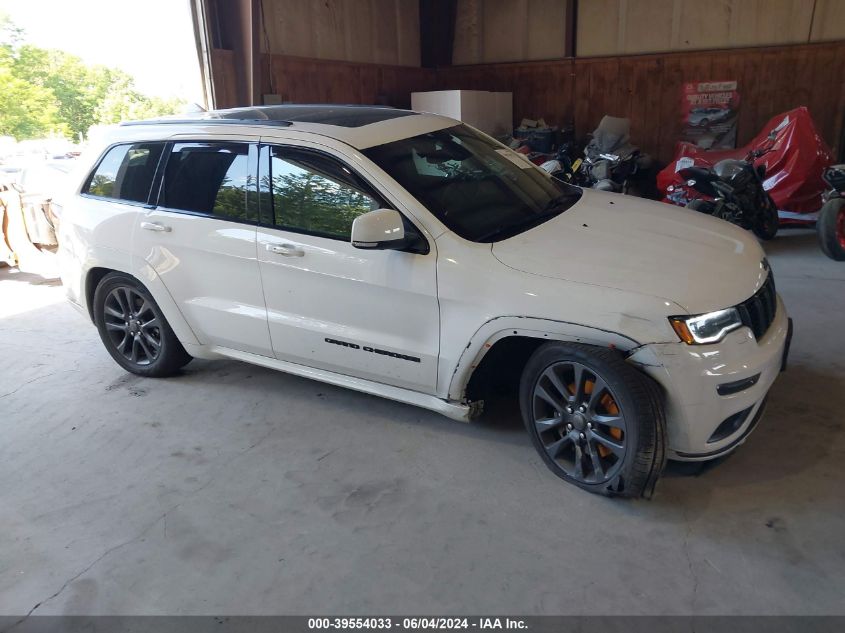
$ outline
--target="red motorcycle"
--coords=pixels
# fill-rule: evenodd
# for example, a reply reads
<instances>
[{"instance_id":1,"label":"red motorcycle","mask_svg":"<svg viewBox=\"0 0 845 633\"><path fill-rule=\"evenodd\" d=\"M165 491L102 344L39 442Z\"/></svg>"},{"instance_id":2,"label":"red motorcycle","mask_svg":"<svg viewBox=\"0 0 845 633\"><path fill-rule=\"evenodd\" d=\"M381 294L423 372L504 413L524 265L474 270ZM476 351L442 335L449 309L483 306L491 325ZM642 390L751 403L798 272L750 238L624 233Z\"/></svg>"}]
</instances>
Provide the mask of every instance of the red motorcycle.
<instances>
[{"instance_id":1,"label":"red motorcycle","mask_svg":"<svg viewBox=\"0 0 845 633\"><path fill-rule=\"evenodd\" d=\"M681 192L673 185L667 186L667 196L671 198L680 192L687 201L686 207L730 222L751 231L761 239L770 240L776 236L779 223L777 207L765 189L766 174L764 164L754 166L754 161L770 151L775 140L774 131L769 137L770 143L769 147L753 150L742 160L728 158L716 162L711 169L693 166L680 169L678 174L685 179Z\"/></svg>"},{"instance_id":2,"label":"red motorcycle","mask_svg":"<svg viewBox=\"0 0 845 633\"><path fill-rule=\"evenodd\" d=\"M818 237L821 248L825 255L837 261L845 261L845 164L831 166L823 171L823 179L830 185L830 189L823 194L823 205L819 215L817 226Z\"/></svg>"},{"instance_id":3,"label":"red motorcycle","mask_svg":"<svg viewBox=\"0 0 845 633\"><path fill-rule=\"evenodd\" d=\"M763 187L777 207L781 226L812 226L818 219L822 193L828 188L821 174L834 161L830 150L817 131L806 107L799 107L772 118L754 139L744 147L733 150L705 150L688 143L678 143L674 161L658 174L658 187L665 195L664 201L683 206L699 196L686 187L686 180L680 172L691 167L711 168L724 159L744 160L749 158L755 167L764 169Z\"/></svg>"}]
</instances>

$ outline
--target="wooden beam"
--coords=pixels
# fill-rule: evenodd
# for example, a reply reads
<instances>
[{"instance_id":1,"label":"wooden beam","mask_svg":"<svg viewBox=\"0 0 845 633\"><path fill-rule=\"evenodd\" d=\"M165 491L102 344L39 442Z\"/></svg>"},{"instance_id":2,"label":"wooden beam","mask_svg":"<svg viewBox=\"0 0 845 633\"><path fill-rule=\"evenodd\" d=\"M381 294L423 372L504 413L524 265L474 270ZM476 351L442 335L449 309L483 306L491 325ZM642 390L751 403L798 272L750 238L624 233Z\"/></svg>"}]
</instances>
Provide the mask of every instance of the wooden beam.
<instances>
[{"instance_id":1,"label":"wooden beam","mask_svg":"<svg viewBox=\"0 0 845 633\"><path fill-rule=\"evenodd\" d=\"M565 57L576 57L577 53L576 41L577 33L577 16L578 0L567 0L566 4L565 25Z\"/></svg>"},{"instance_id":2,"label":"wooden beam","mask_svg":"<svg viewBox=\"0 0 845 633\"><path fill-rule=\"evenodd\" d=\"M452 56L454 43L455 25L457 10L457 0L419 0L420 40L420 55L422 67L427 68L447 67L452 65Z\"/></svg>"}]
</instances>

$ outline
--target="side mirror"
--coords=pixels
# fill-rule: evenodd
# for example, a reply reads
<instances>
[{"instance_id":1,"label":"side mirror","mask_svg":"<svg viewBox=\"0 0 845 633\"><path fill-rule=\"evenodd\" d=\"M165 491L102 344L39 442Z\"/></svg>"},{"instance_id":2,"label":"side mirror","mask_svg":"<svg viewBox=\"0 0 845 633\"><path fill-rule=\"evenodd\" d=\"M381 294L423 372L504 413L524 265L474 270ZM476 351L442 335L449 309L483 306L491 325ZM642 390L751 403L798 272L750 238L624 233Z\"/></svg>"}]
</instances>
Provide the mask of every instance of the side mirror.
<instances>
[{"instance_id":1,"label":"side mirror","mask_svg":"<svg viewBox=\"0 0 845 633\"><path fill-rule=\"evenodd\" d=\"M378 209L366 213L354 219L351 231L351 242L354 247L364 249L400 249L406 246L404 225L400 213L392 209Z\"/></svg>"}]
</instances>

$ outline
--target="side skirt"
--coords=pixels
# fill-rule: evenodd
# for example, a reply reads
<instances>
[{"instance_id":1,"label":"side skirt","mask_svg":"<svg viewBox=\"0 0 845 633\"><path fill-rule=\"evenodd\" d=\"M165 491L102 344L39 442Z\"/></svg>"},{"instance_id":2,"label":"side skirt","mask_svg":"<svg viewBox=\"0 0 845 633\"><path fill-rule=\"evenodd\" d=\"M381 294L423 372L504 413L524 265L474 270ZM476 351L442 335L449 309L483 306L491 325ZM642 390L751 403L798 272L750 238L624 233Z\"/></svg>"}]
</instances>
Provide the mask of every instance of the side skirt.
<instances>
[{"instance_id":1,"label":"side skirt","mask_svg":"<svg viewBox=\"0 0 845 633\"><path fill-rule=\"evenodd\" d=\"M456 421L469 422L474 410L468 405L453 401L447 401L434 396L402 388L319 369L237 350L216 346L208 350L217 355L257 365L303 377L416 406L436 412Z\"/></svg>"}]
</instances>

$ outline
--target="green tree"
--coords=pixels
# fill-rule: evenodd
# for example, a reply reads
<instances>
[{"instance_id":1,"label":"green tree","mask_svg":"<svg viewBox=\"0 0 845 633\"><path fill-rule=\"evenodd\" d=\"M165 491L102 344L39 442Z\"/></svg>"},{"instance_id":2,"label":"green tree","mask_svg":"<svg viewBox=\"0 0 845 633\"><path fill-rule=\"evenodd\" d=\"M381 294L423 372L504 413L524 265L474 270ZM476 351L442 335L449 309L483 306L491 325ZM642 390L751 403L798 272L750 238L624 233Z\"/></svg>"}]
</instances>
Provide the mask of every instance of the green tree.
<instances>
[{"instance_id":1,"label":"green tree","mask_svg":"<svg viewBox=\"0 0 845 633\"><path fill-rule=\"evenodd\" d=\"M77 57L58 50L49 50L29 45L23 45L16 50L14 74L33 85L49 89L54 94L58 107L58 115L60 120L65 123L73 138L86 134L88 129L97 122L97 107L104 97L109 85L109 70L99 67L88 67Z\"/></svg>"},{"instance_id":2,"label":"green tree","mask_svg":"<svg viewBox=\"0 0 845 633\"><path fill-rule=\"evenodd\" d=\"M163 99L156 97L148 97L138 92L131 77L121 71L110 70L109 85L97 110L97 121L102 124L112 124L127 120L136 120L150 118L177 113L184 105L183 101L176 99Z\"/></svg>"},{"instance_id":3,"label":"green tree","mask_svg":"<svg viewBox=\"0 0 845 633\"><path fill-rule=\"evenodd\" d=\"M57 133L76 139L87 134L90 127L97 124L112 124L124 120L149 118L178 112L185 102L145 96L136 89L133 78L121 70L99 66L88 66L79 58L62 51L46 49L22 43L24 35L6 15L0 14L0 118L0 130L21 139Z\"/></svg>"},{"instance_id":4,"label":"green tree","mask_svg":"<svg viewBox=\"0 0 845 633\"><path fill-rule=\"evenodd\" d=\"M9 135L19 140L28 138L41 137L57 133L65 133L68 129L59 120L56 100L51 90L31 84L15 75L13 60L8 50L3 47L0 51L0 135Z\"/></svg>"}]
</instances>

